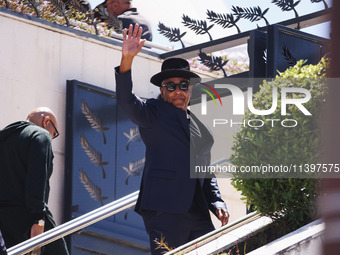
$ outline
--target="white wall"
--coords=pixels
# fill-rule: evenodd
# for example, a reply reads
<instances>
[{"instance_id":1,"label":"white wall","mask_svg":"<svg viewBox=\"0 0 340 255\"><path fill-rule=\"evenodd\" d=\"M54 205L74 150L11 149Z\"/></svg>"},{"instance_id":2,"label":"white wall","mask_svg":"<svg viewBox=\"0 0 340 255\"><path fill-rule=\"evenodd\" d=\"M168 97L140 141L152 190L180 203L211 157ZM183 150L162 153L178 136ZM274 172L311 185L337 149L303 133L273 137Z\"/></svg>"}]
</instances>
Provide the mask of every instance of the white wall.
<instances>
[{"instance_id":1,"label":"white wall","mask_svg":"<svg viewBox=\"0 0 340 255\"><path fill-rule=\"evenodd\" d=\"M46 106L52 109L58 117L60 137L53 140L54 162L54 172L51 179L50 208L58 224L62 221L64 181L65 121L66 103L66 80L75 79L111 90L115 90L115 83L113 67L119 65L121 52L119 47L112 44L80 36L75 33L45 25L41 23L22 18L18 14L12 15L5 12L0 12L0 107L1 111L0 124L0 129L15 121L25 120L30 111L39 106ZM157 94L157 88L153 86L148 86L150 76L160 69L160 60L145 54L140 54L136 59L133 69L133 78L141 84L147 85L134 88L138 94L145 97L152 97Z\"/></svg>"}]
</instances>

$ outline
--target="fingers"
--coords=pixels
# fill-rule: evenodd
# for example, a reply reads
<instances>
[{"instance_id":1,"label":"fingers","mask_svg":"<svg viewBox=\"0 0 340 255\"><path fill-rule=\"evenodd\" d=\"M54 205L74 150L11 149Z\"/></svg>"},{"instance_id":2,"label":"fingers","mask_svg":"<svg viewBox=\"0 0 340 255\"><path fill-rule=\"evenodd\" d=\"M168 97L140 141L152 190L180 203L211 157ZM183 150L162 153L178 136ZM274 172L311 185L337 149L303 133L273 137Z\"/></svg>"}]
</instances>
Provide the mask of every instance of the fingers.
<instances>
[{"instance_id":1,"label":"fingers","mask_svg":"<svg viewBox=\"0 0 340 255\"><path fill-rule=\"evenodd\" d=\"M127 29L125 29L127 28L123 29L123 41L125 41L127 37Z\"/></svg>"},{"instance_id":2,"label":"fingers","mask_svg":"<svg viewBox=\"0 0 340 255\"><path fill-rule=\"evenodd\" d=\"M142 39L144 40L140 41L140 43L138 47L138 50L142 50L141 49L144 45L144 44L146 41L146 39Z\"/></svg>"},{"instance_id":3,"label":"fingers","mask_svg":"<svg viewBox=\"0 0 340 255\"><path fill-rule=\"evenodd\" d=\"M135 24L135 25L134 27L131 23L129 26L128 33L128 38L131 38L140 40L141 36L142 36L143 28L138 25L140 24ZM126 38L126 31L125 31L126 29L125 28L123 34Z\"/></svg>"},{"instance_id":4,"label":"fingers","mask_svg":"<svg viewBox=\"0 0 340 255\"><path fill-rule=\"evenodd\" d=\"M133 38L137 38L137 34L139 29L139 25L137 24L135 24L135 26L133 30ZM130 25L131 27L131 24Z\"/></svg>"},{"instance_id":5,"label":"fingers","mask_svg":"<svg viewBox=\"0 0 340 255\"><path fill-rule=\"evenodd\" d=\"M226 225L227 224L229 219L229 215L228 211L222 208L218 208L220 209L217 209L217 215L222 224L222 226Z\"/></svg>"},{"instance_id":6,"label":"fingers","mask_svg":"<svg viewBox=\"0 0 340 255\"><path fill-rule=\"evenodd\" d=\"M142 27L139 27L137 37L138 38L140 39L142 35L143 29Z\"/></svg>"},{"instance_id":7,"label":"fingers","mask_svg":"<svg viewBox=\"0 0 340 255\"><path fill-rule=\"evenodd\" d=\"M133 29L133 25L131 24L129 25L128 34L128 38L132 38Z\"/></svg>"}]
</instances>

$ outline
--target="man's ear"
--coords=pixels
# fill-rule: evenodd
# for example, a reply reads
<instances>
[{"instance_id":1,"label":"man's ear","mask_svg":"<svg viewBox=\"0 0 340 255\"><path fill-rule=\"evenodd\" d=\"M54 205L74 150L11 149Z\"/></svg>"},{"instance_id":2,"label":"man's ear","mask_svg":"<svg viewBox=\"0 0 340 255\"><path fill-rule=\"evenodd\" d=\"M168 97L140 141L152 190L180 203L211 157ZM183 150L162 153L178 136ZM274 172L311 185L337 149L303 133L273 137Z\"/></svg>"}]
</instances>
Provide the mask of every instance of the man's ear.
<instances>
[{"instance_id":1,"label":"man's ear","mask_svg":"<svg viewBox=\"0 0 340 255\"><path fill-rule=\"evenodd\" d=\"M44 128L48 125L48 121L50 121L50 116L45 116L43 120L43 128Z\"/></svg>"}]
</instances>

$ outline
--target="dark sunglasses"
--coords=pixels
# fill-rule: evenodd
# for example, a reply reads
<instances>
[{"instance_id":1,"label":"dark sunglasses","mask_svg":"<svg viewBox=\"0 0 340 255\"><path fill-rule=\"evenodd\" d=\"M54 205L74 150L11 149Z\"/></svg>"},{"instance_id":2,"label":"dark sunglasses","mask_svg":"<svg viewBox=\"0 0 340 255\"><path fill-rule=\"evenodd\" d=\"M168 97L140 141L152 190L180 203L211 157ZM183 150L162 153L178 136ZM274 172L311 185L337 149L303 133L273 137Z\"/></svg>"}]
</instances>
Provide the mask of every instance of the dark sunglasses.
<instances>
[{"instance_id":1,"label":"dark sunglasses","mask_svg":"<svg viewBox=\"0 0 340 255\"><path fill-rule=\"evenodd\" d=\"M182 81L179 83L169 82L161 85L162 87L166 87L168 91L172 92L175 91L177 86L178 86L180 90L185 91L187 91L189 87L190 83L191 82L186 81Z\"/></svg>"}]
</instances>

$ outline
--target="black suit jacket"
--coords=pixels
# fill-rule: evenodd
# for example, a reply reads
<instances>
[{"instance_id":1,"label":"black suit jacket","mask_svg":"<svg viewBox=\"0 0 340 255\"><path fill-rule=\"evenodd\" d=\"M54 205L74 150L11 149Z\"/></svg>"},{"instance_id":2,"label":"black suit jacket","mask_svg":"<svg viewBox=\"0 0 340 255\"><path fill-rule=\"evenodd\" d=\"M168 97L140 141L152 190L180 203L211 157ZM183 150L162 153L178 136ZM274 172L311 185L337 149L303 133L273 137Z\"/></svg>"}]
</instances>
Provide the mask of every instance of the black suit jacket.
<instances>
[{"instance_id":1,"label":"black suit jacket","mask_svg":"<svg viewBox=\"0 0 340 255\"><path fill-rule=\"evenodd\" d=\"M190 157L192 160L191 164L210 164L210 150L213 143L213 138L209 131L195 116L191 115L190 119L194 122L190 131L186 112L162 100L154 99L142 100L132 93L131 71L124 74L119 74L116 68L116 88L118 105L123 108L132 121L139 126L141 137L146 147L146 158L139 196L136 206L136 211L147 210L160 211L174 213L184 213L189 211L194 197L197 181L198 180L190 177ZM218 207L227 208L221 197L215 178L206 178L200 180L200 186L205 197L206 205L214 214Z\"/></svg>"}]
</instances>

